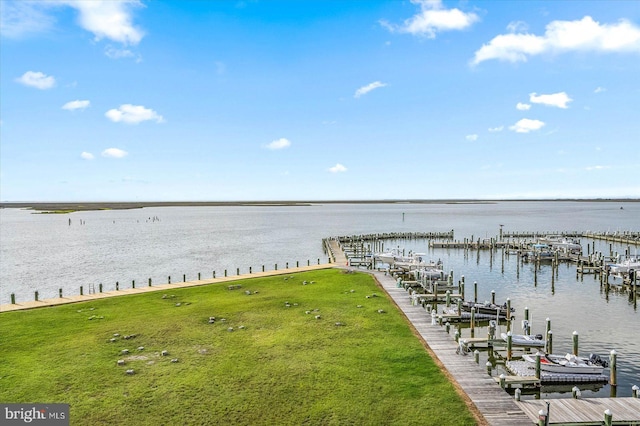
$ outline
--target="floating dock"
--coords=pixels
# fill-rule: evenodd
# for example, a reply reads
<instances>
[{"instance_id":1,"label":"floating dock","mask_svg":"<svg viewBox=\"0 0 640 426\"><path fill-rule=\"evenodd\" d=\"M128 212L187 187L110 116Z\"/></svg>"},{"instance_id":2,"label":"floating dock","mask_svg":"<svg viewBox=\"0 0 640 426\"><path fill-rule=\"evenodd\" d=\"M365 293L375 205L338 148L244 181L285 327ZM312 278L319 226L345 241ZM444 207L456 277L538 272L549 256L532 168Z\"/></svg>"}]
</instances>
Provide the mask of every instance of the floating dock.
<instances>
[{"instance_id":1,"label":"floating dock","mask_svg":"<svg viewBox=\"0 0 640 426\"><path fill-rule=\"evenodd\" d=\"M608 383L609 379L608 376L599 374L564 374L552 373L545 371L540 371L540 380L541 384L568 384L591 383ZM526 361L505 361L505 368L517 377L528 377L535 376L535 367L530 363Z\"/></svg>"}]
</instances>

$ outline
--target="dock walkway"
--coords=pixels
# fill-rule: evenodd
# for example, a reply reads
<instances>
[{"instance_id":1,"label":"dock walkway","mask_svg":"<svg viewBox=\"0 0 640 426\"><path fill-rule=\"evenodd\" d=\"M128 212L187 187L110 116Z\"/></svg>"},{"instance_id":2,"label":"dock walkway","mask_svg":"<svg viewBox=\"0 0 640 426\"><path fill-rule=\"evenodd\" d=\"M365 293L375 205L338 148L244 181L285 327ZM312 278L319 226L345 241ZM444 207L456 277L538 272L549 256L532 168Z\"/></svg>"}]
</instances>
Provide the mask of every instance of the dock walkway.
<instances>
[{"instance_id":1,"label":"dock walkway","mask_svg":"<svg viewBox=\"0 0 640 426\"><path fill-rule=\"evenodd\" d=\"M603 424L605 410L611 410L613 424L640 425L640 399L631 397L625 398L554 399L545 400L523 400L515 403L533 418L537 418L540 410L546 411L549 401L549 424L574 424L597 425Z\"/></svg>"},{"instance_id":2,"label":"dock walkway","mask_svg":"<svg viewBox=\"0 0 640 426\"><path fill-rule=\"evenodd\" d=\"M383 272L373 271L371 273L411 323L436 358L448 372L451 379L456 382L482 415L489 425L498 426L516 426L525 425L530 426L534 423L516 403L513 398L498 385L492 377L488 375L482 367L475 363L473 357L457 355L456 350L458 345L450 334L446 333L443 327L431 325L431 319L421 306L415 306L411 304L410 298L405 290L396 286L396 280Z\"/></svg>"}]
</instances>

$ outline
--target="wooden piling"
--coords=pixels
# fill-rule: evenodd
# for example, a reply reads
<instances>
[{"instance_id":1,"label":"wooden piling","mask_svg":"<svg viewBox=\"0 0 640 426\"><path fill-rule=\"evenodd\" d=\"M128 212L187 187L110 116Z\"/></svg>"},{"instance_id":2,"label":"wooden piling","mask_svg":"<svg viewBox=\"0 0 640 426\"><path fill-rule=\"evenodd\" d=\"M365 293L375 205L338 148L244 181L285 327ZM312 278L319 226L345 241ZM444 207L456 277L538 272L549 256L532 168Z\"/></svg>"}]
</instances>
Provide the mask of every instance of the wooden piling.
<instances>
[{"instance_id":1,"label":"wooden piling","mask_svg":"<svg viewBox=\"0 0 640 426\"><path fill-rule=\"evenodd\" d=\"M614 349L610 353L610 361L609 365L610 371L610 386L615 387L617 386L617 353Z\"/></svg>"},{"instance_id":2,"label":"wooden piling","mask_svg":"<svg viewBox=\"0 0 640 426\"><path fill-rule=\"evenodd\" d=\"M579 332L575 331L572 333L573 339L573 355L577 356L579 355L578 348L578 333Z\"/></svg>"}]
</instances>

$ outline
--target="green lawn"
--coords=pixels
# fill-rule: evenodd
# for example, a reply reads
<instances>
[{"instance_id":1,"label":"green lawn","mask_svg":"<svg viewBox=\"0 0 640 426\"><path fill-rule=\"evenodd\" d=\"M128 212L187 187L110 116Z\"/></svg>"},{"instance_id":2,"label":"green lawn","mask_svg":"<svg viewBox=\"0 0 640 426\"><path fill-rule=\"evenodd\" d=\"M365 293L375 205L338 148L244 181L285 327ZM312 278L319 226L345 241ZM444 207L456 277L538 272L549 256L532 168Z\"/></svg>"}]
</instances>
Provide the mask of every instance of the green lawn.
<instances>
[{"instance_id":1,"label":"green lawn","mask_svg":"<svg viewBox=\"0 0 640 426\"><path fill-rule=\"evenodd\" d=\"M395 424L472 425L476 422L450 382L444 377L401 315L370 276L331 269L113 298L41 309L0 313L0 402L70 403L71 425L205 425L209 424L286 425L370 425ZM238 284L243 287L230 291L227 286ZM210 316L216 316L215 324L209 324ZM125 366L117 366L117 360L125 360ZM131 368L136 374L125 374Z\"/></svg>"}]
</instances>

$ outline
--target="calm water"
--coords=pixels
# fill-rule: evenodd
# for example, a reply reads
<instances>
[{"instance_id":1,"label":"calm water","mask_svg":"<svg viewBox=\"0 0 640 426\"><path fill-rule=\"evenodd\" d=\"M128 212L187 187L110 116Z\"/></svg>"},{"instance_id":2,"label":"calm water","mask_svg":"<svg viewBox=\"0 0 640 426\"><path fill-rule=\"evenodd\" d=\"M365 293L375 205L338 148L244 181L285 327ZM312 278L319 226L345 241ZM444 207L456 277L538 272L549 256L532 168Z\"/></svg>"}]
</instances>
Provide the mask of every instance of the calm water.
<instances>
[{"instance_id":1,"label":"calm water","mask_svg":"<svg viewBox=\"0 0 640 426\"><path fill-rule=\"evenodd\" d=\"M170 275L173 281L194 280L200 272L203 278L223 275L225 269L232 275L248 272L250 265L256 272L263 265L270 271L277 262L279 270L287 263L327 262L320 240L327 236L385 232L436 232L454 230L456 239L496 237L502 224L505 231L637 231L640 227L640 203L568 202L502 202L489 204L350 204L289 207L171 207L73 213L66 215L33 214L28 210L0 209L0 304L9 303L12 292L18 300L32 300L37 289L41 299L57 297L59 287L66 295L79 294L79 287L103 283L105 291L113 290L117 280L123 289L130 287L133 279L139 285L146 285L149 278L155 283L165 283ZM473 280L478 282L480 300L488 300L493 289L499 302L509 298L516 309L518 325L525 306L530 309L534 333L543 332L545 318L551 318L554 332L554 352L571 351L571 332L579 331L581 355L591 352L606 356L612 348L618 352L619 376L618 396L630 396L632 384L640 385L640 314L627 295L603 294L593 276L585 276L584 281L576 280L575 265L561 265L553 280L550 266L542 267L535 280L532 265L518 263L514 256L503 259L488 252L466 252L462 250L429 250L426 241L396 242L404 248L428 252L433 259L442 259L446 269L452 269L457 279L462 273L468 283L467 294L472 296ZM609 387L590 392L598 396L609 396ZM609 252L609 244L596 242L596 250ZM613 250L624 252L626 247L613 246Z\"/></svg>"}]
</instances>

